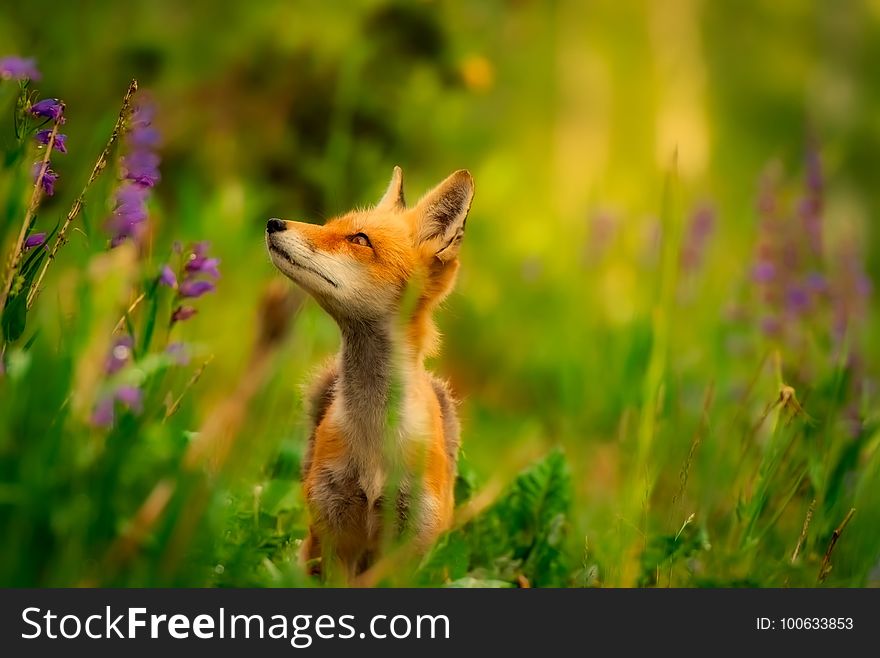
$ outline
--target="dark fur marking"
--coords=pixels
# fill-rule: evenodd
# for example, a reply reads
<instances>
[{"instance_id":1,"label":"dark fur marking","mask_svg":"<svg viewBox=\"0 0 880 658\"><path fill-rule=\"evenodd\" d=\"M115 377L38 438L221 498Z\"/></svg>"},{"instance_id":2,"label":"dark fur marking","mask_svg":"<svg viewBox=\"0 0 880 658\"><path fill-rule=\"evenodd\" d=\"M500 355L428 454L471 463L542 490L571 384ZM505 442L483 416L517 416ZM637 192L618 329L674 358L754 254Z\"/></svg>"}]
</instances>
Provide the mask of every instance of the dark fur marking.
<instances>
[{"instance_id":1,"label":"dark fur marking","mask_svg":"<svg viewBox=\"0 0 880 658\"><path fill-rule=\"evenodd\" d=\"M316 478L309 497L315 502L315 510L318 515L318 519L321 524L337 531L364 526L367 512L367 497L355 477L344 474L340 475L327 468L322 468Z\"/></svg>"},{"instance_id":2,"label":"dark fur marking","mask_svg":"<svg viewBox=\"0 0 880 658\"><path fill-rule=\"evenodd\" d=\"M403 187L401 184L398 196L395 202L396 207L399 209L405 209L406 204Z\"/></svg>"},{"instance_id":3,"label":"dark fur marking","mask_svg":"<svg viewBox=\"0 0 880 658\"><path fill-rule=\"evenodd\" d=\"M346 410L350 417L362 419L366 423L384 422L391 375L392 342L389 329L383 321L360 320L341 325L343 340L341 352L339 386L346 402ZM381 443L384 428L379 425L375 427L362 428L371 435L363 438Z\"/></svg>"},{"instance_id":4,"label":"dark fur marking","mask_svg":"<svg viewBox=\"0 0 880 658\"><path fill-rule=\"evenodd\" d=\"M424 239L428 240L436 238L444 234L459 216L468 212L469 206L467 206L469 190L463 186L455 186L442 195L427 211L428 216L432 219L435 227Z\"/></svg>"},{"instance_id":5,"label":"dark fur marking","mask_svg":"<svg viewBox=\"0 0 880 658\"><path fill-rule=\"evenodd\" d=\"M457 459L460 442L460 426L456 410L456 404L444 382L433 375L430 382L440 405L444 431L445 445L453 475L456 471Z\"/></svg>"},{"instance_id":6,"label":"dark fur marking","mask_svg":"<svg viewBox=\"0 0 880 658\"><path fill-rule=\"evenodd\" d=\"M320 528L333 535L346 536L359 535L363 538L362 548L354 554L355 574L360 574L371 566L374 560L376 543L382 535L382 528L385 517L385 497L381 496L371 506L366 495L354 475L336 473L329 469L321 469L309 494L310 499L314 502L315 523L310 529L311 540L320 547ZM400 491L397 496L395 511L397 534L405 532L409 511L409 495L404 491ZM350 544L345 552L351 556Z\"/></svg>"}]
</instances>

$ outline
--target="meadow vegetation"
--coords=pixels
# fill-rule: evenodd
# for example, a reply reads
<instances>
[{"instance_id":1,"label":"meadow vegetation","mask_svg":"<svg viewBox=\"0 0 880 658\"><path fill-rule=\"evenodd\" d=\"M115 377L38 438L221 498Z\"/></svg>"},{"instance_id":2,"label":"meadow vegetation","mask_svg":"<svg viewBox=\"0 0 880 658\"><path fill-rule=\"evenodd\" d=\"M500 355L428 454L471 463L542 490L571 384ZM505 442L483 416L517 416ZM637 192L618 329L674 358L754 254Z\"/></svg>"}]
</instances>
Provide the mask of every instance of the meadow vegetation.
<instances>
[{"instance_id":1,"label":"meadow vegetation","mask_svg":"<svg viewBox=\"0 0 880 658\"><path fill-rule=\"evenodd\" d=\"M162 1L75 6L17 3L0 14L0 229L0 584L7 586L320 586L295 563L307 525L299 474L308 428L301 385L339 346L333 321L270 266L262 237L269 216L313 222L378 200L394 165L402 165L410 201L455 169L468 167L476 182L458 286L438 316L444 350L430 365L458 394L463 428L455 526L423 557L395 541L365 579L376 586L557 586L758 587L867 586L880 584L880 427L878 417L877 215L879 10L876 2L852 3L845 13L826 3L574 2L409 3L368 0L356 3L274 2L190 5Z\"/></svg>"}]
</instances>

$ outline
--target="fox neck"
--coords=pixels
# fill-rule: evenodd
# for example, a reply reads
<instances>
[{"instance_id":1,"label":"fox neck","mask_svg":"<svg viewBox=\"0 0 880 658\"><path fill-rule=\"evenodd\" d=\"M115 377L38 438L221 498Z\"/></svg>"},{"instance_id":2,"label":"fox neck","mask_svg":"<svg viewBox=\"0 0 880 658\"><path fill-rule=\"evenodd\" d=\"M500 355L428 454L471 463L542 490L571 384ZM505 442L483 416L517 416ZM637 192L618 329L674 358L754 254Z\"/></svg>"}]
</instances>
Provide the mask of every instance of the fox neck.
<instances>
[{"instance_id":1,"label":"fox neck","mask_svg":"<svg viewBox=\"0 0 880 658\"><path fill-rule=\"evenodd\" d=\"M366 451L381 455L385 448L383 442L391 424L399 414L411 366L405 357L406 353L392 319L377 319L349 321L340 323L342 342L340 355L339 392L341 399L341 410L352 441L363 446Z\"/></svg>"},{"instance_id":2,"label":"fox neck","mask_svg":"<svg viewBox=\"0 0 880 658\"><path fill-rule=\"evenodd\" d=\"M339 359L338 402L338 418L349 445L349 464L369 501L374 502L382 495L388 474L395 471L400 463L404 420L403 415L407 388L414 366L405 356L407 352L391 318L385 319L339 323L342 336L342 344Z\"/></svg>"}]
</instances>

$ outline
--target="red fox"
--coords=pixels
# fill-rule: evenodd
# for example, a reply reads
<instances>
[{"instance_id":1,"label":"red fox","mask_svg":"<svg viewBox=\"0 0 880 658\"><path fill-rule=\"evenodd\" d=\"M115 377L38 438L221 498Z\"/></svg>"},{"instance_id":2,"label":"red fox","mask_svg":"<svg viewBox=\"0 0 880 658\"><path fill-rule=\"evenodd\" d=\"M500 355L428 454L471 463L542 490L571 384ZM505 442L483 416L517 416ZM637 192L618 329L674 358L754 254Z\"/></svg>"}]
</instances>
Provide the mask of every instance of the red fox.
<instances>
[{"instance_id":1,"label":"red fox","mask_svg":"<svg viewBox=\"0 0 880 658\"><path fill-rule=\"evenodd\" d=\"M388 189L375 207L353 211L326 222L323 226L272 218L267 222L266 241L272 262L279 270L307 291L336 322L341 330L341 351L314 381L308 394L312 429L303 466L303 483L312 522L299 557L316 574L331 560L341 565L350 581L367 569L375 560L391 525L411 533L418 549L424 550L452 523L459 431L456 405L446 385L425 369L424 359L435 352L438 341L431 314L453 288L459 264L459 250L474 192L473 177L464 169L452 174L411 207L406 207L401 169L395 166Z\"/></svg>"}]
</instances>

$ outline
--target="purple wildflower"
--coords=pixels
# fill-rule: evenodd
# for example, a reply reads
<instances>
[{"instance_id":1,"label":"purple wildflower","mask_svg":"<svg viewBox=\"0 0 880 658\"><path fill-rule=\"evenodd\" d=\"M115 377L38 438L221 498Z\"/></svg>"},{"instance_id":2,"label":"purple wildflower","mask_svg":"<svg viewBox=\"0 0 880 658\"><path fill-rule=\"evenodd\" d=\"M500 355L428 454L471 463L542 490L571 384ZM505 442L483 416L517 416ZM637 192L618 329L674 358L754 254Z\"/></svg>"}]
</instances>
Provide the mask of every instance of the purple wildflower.
<instances>
[{"instance_id":1,"label":"purple wildflower","mask_svg":"<svg viewBox=\"0 0 880 658\"><path fill-rule=\"evenodd\" d=\"M106 428L112 426L114 419L114 398L111 396L105 396L99 400L92 413L91 419L91 423L96 426Z\"/></svg>"},{"instance_id":2,"label":"purple wildflower","mask_svg":"<svg viewBox=\"0 0 880 658\"><path fill-rule=\"evenodd\" d=\"M64 103L57 99L48 98L37 102L31 106L29 111L35 116L48 118L58 122L62 117L64 109Z\"/></svg>"},{"instance_id":3,"label":"purple wildflower","mask_svg":"<svg viewBox=\"0 0 880 658\"><path fill-rule=\"evenodd\" d=\"M106 360L104 369L106 374L114 374L120 370L131 360L132 354L133 340L130 335L122 335L116 338Z\"/></svg>"},{"instance_id":4,"label":"purple wildflower","mask_svg":"<svg viewBox=\"0 0 880 658\"><path fill-rule=\"evenodd\" d=\"M56 124L63 123L64 119L62 115L64 110L64 104L56 99L45 99L31 106L30 112L36 116L46 117L54 120ZM47 163L45 172L40 176L43 162L39 161L34 164L32 175L35 183L41 185L46 195L50 196L54 195L56 182L59 176ZM56 132L52 148L62 153L66 153L66 136ZM36 142L48 146L53 131L47 129L38 131L35 135Z\"/></svg>"},{"instance_id":5,"label":"purple wildflower","mask_svg":"<svg viewBox=\"0 0 880 658\"><path fill-rule=\"evenodd\" d=\"M45 232L30 234L25 240L23 247L25 250L41 246L45 243L47 235Z\"/></svg>"},{"instance_id":6,"label":"purple wildflower","mask_svg":"<svg viewBox=\"0 0 880 658\"><path fill-rule=\"evenodd\" d=\"M141 130L151 126L155 115L155 107L151 104L142 104L133 109L130 119L130 124L132 131Z\"/></svg>"},{"instance_id":7,"label":"purple wildflower","mask_svg":"<svg viewBox=\"0 0 880 658\"><path fill-rule=\"evenodd\" d=\"M153 150L159 142L159 134L151 125L154 111L151 105L141 105L133 111L128 123L128 130L125 141L127 151L121 158L122 173L120 186L116 193L116 206L113 213L106 223L106 228L111 235L111 247L117 246L129 238L137 240L143 233L148 215L146 203L151 189L160 179L159 168L160 158Z\"/></svg>"},{"instance_id":8,"label":"purple wildflower","mask_svg":"<svg viewBox=\"0 0 880 658\"><path fill-rule=\"evenodd\" d=\"M34 58L23 58L16 56L7 56L0 59L0 79L14 79L21 80L26 79L37 80L41 80L41 75L36 66Z\"/></svg>"},{"instance_id":9,"label":"purple wildflower","mask_svg":"<svg viewBox=\"0 0 880 658\"><path fill-rule=\"evenodd\" d=\"M814 294L817 295L821 294L827 291L828 285L826 278L821 273L813 271L808 274L806 278L806 286L809 291Z\"/></svg>"},{"instance_id":10,"label":"purple wildflower","mask_svg":"<svg viewBox=\"0 0 880 658\"><path fill-rule=\"evenodd\" d=\"M203 241L192 245L188 251L182 256L183 266L180 273L182 277L178 284L170 267L165 265L160 276L160 281L168 285L173 281L177 291L176 299L177 307L172 314L171 324L188 319L196 313L196 309L191 306L179 303L184 300L197 298L216 289L216 279L220 278L219 265L219 259L210 257L208 252L209 242ZM175 253L179 253L181 248L175 243L174 248Z\"/></svg>"},{"instance_id":11,"label":"purple wildflower","mask_svg":"<svg viewBox=\"0 0 880 658\"><path fill-rule=\"evenodd\" d=\"M841 401L845 408L842 425L854 438L865 430L860 411L864 376L858 363L860 326L868 316L870 284L865 268L862 245L854 234L835 245L832 251L823 242L825 183L818 148L809 143L806 155L804 182L800 197L793 203L787 202L788 196L780 193L779 176L766 176L762 182L758 205L759 223L758 239L751 274L759 303L756 319L762 333L777 344L782 353L787 368L796 370L792 375L806 382L814 377L817 364L806 358L818 328L832 343L835 363L843 356L849 359L847 380Z\"/></svg>"},{"instance_id":12,"label":"purple wildflower","mask_svg":"<svg viewBox=\"0 0 880 658\"><path fill-rule=\"evenodd\" d=\"M108 427L113 424L115 416L115 402L119 402L132 411L139 414L142 410L142 392L139 388L129 385L122 385L100 399L94 408L91 419L92 424L101 427ZM116 337L104 363L104 371L106 375L112 375L118 372L131 363L133 356L132 348L134 343L132 336L125 334Z\"/></svg>"},{"instance_id":13,"label":"purple wildflower","mask_svg":"<svg viewBox=\"0 0 880 658\"><path fill-rule=\"evenodd\" d=\"M765 316L761 322L761 329L766 335L773 336L778 335L782 329L782 325L779 320L779 319L773 316Z\"/></svg>"},{"instance_id":14,"label":"purple wildflower","mask_svg":"<svg viewBox=\"0 0 880 658\"><path fill-rule=\"evenodd\" d=\"M177 279L174 273L168 265L164 265L160 273L159 277L159 281L161 284L171 288L177 288Z\"/></svg>"},{"instance_id":15,"label":"purple wildflower","mask_svg":"<svg viewBox=\"0 0 880 658\"><path fill-rule=\"evenodd\" d=\"M810 297L808 291L802 286L798 285L794 285L788 289L786 296L786 304L789 311L795 314L799 314L808 310L810 306Z\"/></svg>"},{"instance_id":16,"label":"purple wildflower","mask_svg":"<svg viewBox=\"0 0 880 658\"><path fill-rule=\"evenodd\" d=\"M102 397L96 405L91 417L91 421L93 425L106 428L113 424L115 417L115 405L117 401L134 413L141 413L143 409L143 393L140 388L124 384L111 393Z\"/></svg>"},{"instance_id":17,"label":"purple wildflower","mask_svg":"<svg viewBox=\"0 0 880 658\"><path fill-rule=\"evenodd\" d=\"M133 183L126 182L116 190L116 206L111 216L106 223L106 227L113 235L111 245L115 247L129 237L136 238L140 236L144 223L147 218L146 200L149 194L149 189Z\"/></svg>"},{"instance_id":18,"label":"purple wildflower","mask_svg":"<svg viewBox=\"0 0 880 658\"><path fill-rule=\"evenodd\" d=\"M56 133L55 139L53 145L54 150L56 150L61 153L67 153L66 144L66 134ZM48 145L52 131L48 129L37 131L35 138L37 142L44 145Z\"/></svg>"},{"instance_id":19,"label":"purple wildflower","mask_svg":"<svg viewBox=\"0 0 880 658\"><path fill-rule=\"evenodd\" d=\"M58 178L58 174L47 165L46 169L41 178L40 174L42 169L42 162L35 162L32 172L35 185L38 181L47 196L53 196L55 191L55 184Z\"/></svg>"},{"instance_id":20,"label":"purple wildflower","mask_svg":"<svg viewBox=\"0 0 880 658\"><path fill-rule=\"evenodd\" d=\"M124 177L147 187L153 187L159 181L160 177L158 166L161 158L153 151L158 145L160 137L159 133L151 126L156 109L151 105L141 105L132 112L129 124L129 130L126 141L130 151L122 160L124 172Z\"/></svg>"},{"instance_id":21,"label":"purple wildflower","mask_svg":"<svg viewBox=\"0 0 880 658\"><path fill-rule=\"evenodd\" d=\"M872 283L865 269L859 245L853 238L843 243L836 257L836 275L831 295L834 317L834 329L835 337L840 343L851 326L866 317L869 299L872 289Z\"/></svg>"},{"instance_id":22,"label":"purple wildflower","mask_svg":"<svg viewBox=\"0 0 880 658\"><path fill-rule=\"evenodd\" d=\"M218 280L220 277L219 267L220 261L218 258L208 258L202 262L197 270L192 270L211 277ZM190 263L188 267L192 264Z\"/></svg>"},{"instance_id":23,"label":"purple wildflower","mask_svg":"<svg viewBox=\"0 0 880 658\"><path fill-rule=\"evenodd\" d=\"M692 214L686 240L682 250L682 264L686 270L696 270L701 264L704 251L713 231L715 222L715 212L709 205L702 205Z\"/></svg>"},{"instance_id":24,"label":"purple wildflower","mask_svg":"<svg viewBox=\"0 0 880 658\"><path fill-rule=\"evenodd\" d=\"M860 268L859 269L855 276L854 290L859 297L864 298L869 298L873 290L873 284L866 272Z\"/></svg>"},{"instance_id":25,"label":"purple wildflower","mask_svg":"<svg viewBox=\"0 0 880 658\"><path fill-rule=\"evenodd\" d=\"M822 256L822 216L824 201L824 180L820 155L816 146L812 143L807 149L805 166L806 170L804 195L800 204L799 211L807 239L814 256L818 257Z\"/></svg>"},{"instance_id":26,"label":"purple wildflower","mask_svg":"<svg viewBox=\"0 0 880 658\"><path fill-rule=\"evenodd\" d=\"M187 263L192 262L198 262L204 260L207 256L210 245L209 241L200 241L192 244L190 250L190 252L187 258Z\"/></svg>"},{"instance_id":27,"label":"purple wildflower","mask_svg":"<svg viewBox=\"0 0 880 658\"><path fill-rule=\"evenodd\" d=\"M116 192L117 211L121 214L133 219L137 222L143 221L146 217L146 212L144 204L150 192L143 187L132 183L125 183Z\"/></svg>"},{"instance_id":28,"label":"purple wildflower","mask_svg":"<svg viewBox=\"0 0 880 658\"><path fill-rule=\"evenodd\" d=\"M156 129L149 125L144 125L130 132L128 138L128 142L133 148L140 149L148 149L157 147L161 139L161 135Z\"/></svg>"},{"instance_id":29,"label":"purple wildflower","mask_svg":"<svg viewBox=\"0 0 880 658\"><path fill-rule=\"evenodd\" d=\"M790 277L793 272L794 263L788 262L785 256L788 246L789 232L784 209L779 198L779 171L772 166L762 177L757 202L757 208L759 216L759 230L755 259L751 268L750 274L762 303L761 312L763 316L759 323L762 333L773 338L781 338L791 324L786 314L792 310L786 299L786 293L791 283Z\"/></svg>"},{"instance_id":30,"label":"purple wildflower","mask_svg":"<svg viewBox=\"0 0 880 658\"><path fill-rule=\"evenodd\" d=\"M179 292L180 297L187 298L196 298L215 289L215 285L211 281L197 280L185 280L180 285Z\"/></svg>"},{"instance_id":31,"label":"purple wildflower","mask_svg":"<svg viewBox=\"0 0 880 658\"><path fill-rule=\"evenodd\" d=\"M774 263L767 261L759 261L754 266L752 270L752 278L757 282L762 283L766 283L770 281L774 278L776 272L776 268Z\"/></svg>"},{"instance_id":32,"label":"purple wildflower","mask_svg":"<svg viewBox=\"0 0 880 658\"><path fill-rule=\"evenodd\" d=\"M178 322L187 320L197 313L197 309L191 306L182 305L176 308L173 312L171 318L172 324Z\"/></svg>"},{"instance_id":33,"label":"purple wildflower","mask_svg":"<svg viewBox=\"0 0 880 658\"><path fill-rule=\"evenodd\" d=\"M140 413L143 408L142 400L143 396L142 391L139 387L125 385L119 387L114 394L115 399L119 401L135 413Z\"/></svg>"},{"instance_id":34,"label":"purple wildflower","mask_svg":"<svg viewBox=\"0 0 880 658\"><path fill-rule=\"evenodd\" d=\"M188 275L205 274L216 279L220 277L218 266L220 262L218 258L208 258L207 251L209 246L208 242L203 241L195 244L188 260L185 265L185 269Z\"/></svg>"},{"instance_id":35,"label":"purple wildflower","mask_svg":"<svg viewBox=\"0 0 880 658\"><path fill-rule=\"evenodd\" d=\"M122 158L122 163L125 178L146 187L153 187L158 181L160 177L158 166L160 162L160 158L157 154L146 151L134 151Z\"/></svg>"}]
</instances>

